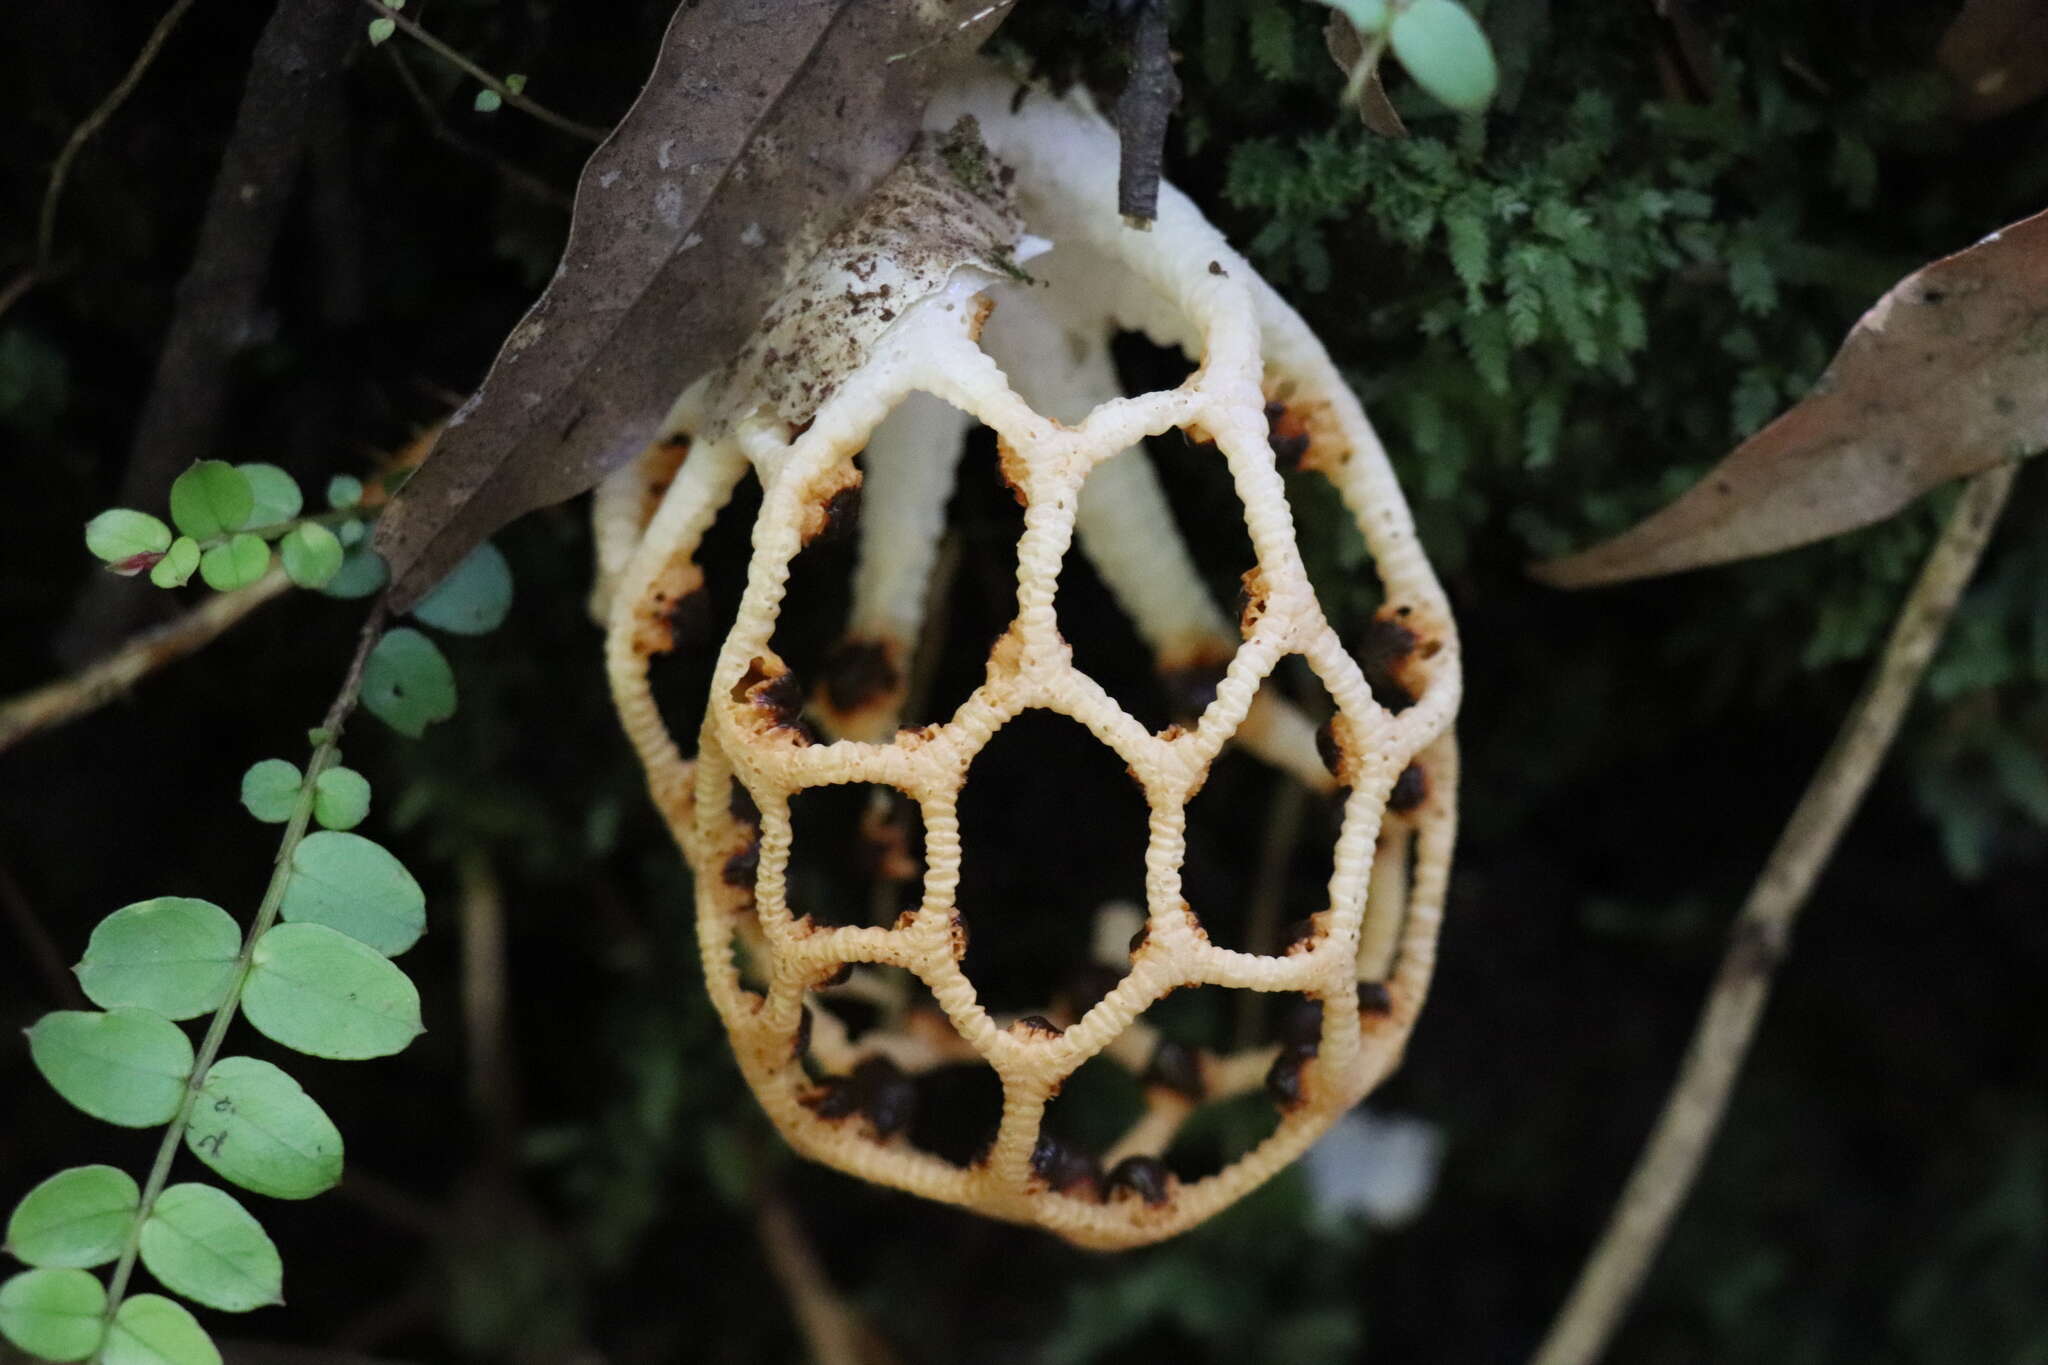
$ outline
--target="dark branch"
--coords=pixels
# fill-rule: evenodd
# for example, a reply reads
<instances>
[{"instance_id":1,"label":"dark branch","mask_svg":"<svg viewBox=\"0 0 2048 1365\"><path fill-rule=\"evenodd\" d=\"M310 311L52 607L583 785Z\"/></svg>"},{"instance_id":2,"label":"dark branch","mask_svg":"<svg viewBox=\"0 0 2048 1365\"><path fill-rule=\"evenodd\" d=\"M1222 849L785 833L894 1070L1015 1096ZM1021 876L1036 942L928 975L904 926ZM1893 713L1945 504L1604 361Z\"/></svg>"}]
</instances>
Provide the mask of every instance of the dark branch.
<instances>
[{"instance_id":1,"label":"dark branch","mask_svg":"<svg viewBox=\"0 0 2048 1365\"><path fill-rule=\"evenodd\" d=\"M1115 109L1121 144L1119 211L1133 227L1148 227L1155 218L1165 138L1169 121L1180 94L1180 84L1172 68L1167 10L1164 0L1143 0L1133 14L1130 41L1132 70Z\"/></svg>"}]
</instances>

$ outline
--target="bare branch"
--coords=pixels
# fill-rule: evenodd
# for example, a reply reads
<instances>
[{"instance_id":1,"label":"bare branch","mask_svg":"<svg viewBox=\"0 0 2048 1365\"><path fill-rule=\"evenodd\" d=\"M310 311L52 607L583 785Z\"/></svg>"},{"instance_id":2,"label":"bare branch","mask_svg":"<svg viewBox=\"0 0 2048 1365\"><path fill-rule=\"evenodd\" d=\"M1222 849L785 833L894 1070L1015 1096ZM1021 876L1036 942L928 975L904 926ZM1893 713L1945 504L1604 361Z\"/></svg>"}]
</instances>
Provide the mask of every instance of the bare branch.
<instances>
[{"instance_id":1,"label":"bare branch","mask_svg":"<svg viewBox=\"0 0 2048 1365\"><path fill-rule=\"evenodd\" d=\"M786 1294L814 1365L879 1365L894 1358L850 1305L833 1289L809 1239L784 1195L765 1188L758 1197L757 1229L769 1267Z\"/></svg>"},{"instance_id":2,"label":"bare branch","mask_svg":"<svg viewBox=\"0 0 2048 1365\"><path fill-rule=\"evenodd\" d=\"M2004 505L2017 467L2007 462L1971 479L1898 615L1884 653L1789 820L1734 924L1719 972L1672 1092L1600 1240L1534 1361L1534 1365L1589 1365L1600 1357L1654 1259L1700 1169L1748 1050L1797 916L1884 758Z\"/></svg>"},{"instance_id":3,"label":"bare branch","mask_svg":"<svg viewBox=\"0 0 2048 1365\"><path fill-rule=\"evenodd\" d=\"M154 28L127 72L100 104L73 130L52 166L39 213L36 255L36 274L47 274L52 260L56 214L69 171L78 154L128 99L194 0L176 0Z\"/></svg>"},{"instance_id":4,"label":"bare branch","mask_svg":"<svg viewBox=\"0 0 2048 1365\"><path fill-rule=\"evenodd\" d=\"M101 707L156 670L201 649L259 607L283 593L290 583L280 570L274 570L259 582L235 592L217 595L170 622L136 636L110 654L77 673L0 703L0 753L29 735L74 720Z\"/></svg>"}]
</instances>

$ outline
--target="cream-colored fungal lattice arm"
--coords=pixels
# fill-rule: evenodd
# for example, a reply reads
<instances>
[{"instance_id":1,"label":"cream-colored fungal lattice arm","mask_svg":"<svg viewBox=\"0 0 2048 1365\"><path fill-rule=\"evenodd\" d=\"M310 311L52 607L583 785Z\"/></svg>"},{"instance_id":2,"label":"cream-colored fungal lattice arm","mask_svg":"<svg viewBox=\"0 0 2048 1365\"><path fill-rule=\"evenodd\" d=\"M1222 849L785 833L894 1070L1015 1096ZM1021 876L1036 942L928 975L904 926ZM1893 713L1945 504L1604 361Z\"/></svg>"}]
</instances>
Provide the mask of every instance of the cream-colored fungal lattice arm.
<instances>
[{"instance_id":1,"label":"cream-colored fungal lattice arm","mask_svg":"<svg viewBox=\"0 0 2048 1365\"><path fill-rule=\"evenodd\" d=\"M863 267L858 234L830 243L744 360L723 373L688 456L622 574L611 612L607 663L625 724L695 877L698 932L709 989L751 1089L797 1150L860 1176L1108 1248L1158 1240L1211 1215L1288 1163L1396 1064L1426 991L1454 827L1455 760L1449 730L1459 691L1455 632L1375 437L1313 337L1182 195L1165 188L1152 232L1134 233L1115 215L1116 134L1087 107L983 76L933 102L937 128L971 113L995 158L983 166L944 163L986 194L1011 196L1026 229L1053 241L1048 288L1062 289L1053 262L1081 260L1104 285L1099 298L1061 303L1089 321L1063 361L1030 344L1001 368L977 342L991 306L993 277L958 269L917 299L892 299L887 326L817 323L824 370L793 366L782 339L822 291L836 299ZM802 716L809 692L771 645L794 559L857 477L854 460L912 393L927 393L992 428L1023 511L1014 620L988 656L983 684L947 718L916 728L820 743ZM960 793L990 737L1031 708L1069 715L1125 765L1146 799L1144 931L1102 994L1038 1016L992 1016L964 966ZM1059 621L1059 574L1080 533L1109 565L1129 537L1156 542L1143 568L1187 557L1147 490L1095 508L1083 490L1142 440L1178 429L1201 431L1230 473L1255 561L1226 667L1197 724L1151 733L1074 664ZM1325 904L1283 954L1230 951L1212 941L1182 879L1189 804L1224 744L1257 736L1266 681L1288 655L1301 657L1335 702L1328 755L1343 796ZM846 782L891 787L915 804L925 831L919 902L891 923L821 926L791 907L792 799L807 789ZM647 661L675 645L665 626L677 590L691 588L703 526L750 461L764 485L743 596L715 661L697 761L685 764L652 707ZM1288 414L1290 454L1334 483L1358 524L1387 593L1373 639L1374 683L1325 619L1304 571L1269 431L1276 402ZM1169 993L1195 984L1270 993L1289 1023L1266 1049L1173 1059L1140 1016ZM1004 1101L985 1148L964 1166L917 1147L906 1131L919 1068L972 1057L995 1073ZM1081 1065L1100 1054L1145 1071L1148 1107L1104 1167L1044 1127L1047 1104ZM1277 1105L1274 1131L1215 1175L1181 1182L1161 1158L1192 1111L1261 1082ZM856 1039L818 1017L809 1003L851 964L878 964L914 975L931 1001ZM1113 319L1200 358L1196 370L1172 390L1104 397L1101 359ZM920 529L895 566L872 571L875 610L925 577L938 530L925 497L883 492L883 519ZM864 218L917 215L940 191L884 184ZM942 450L905 457L905 468L950 460L956 431ZM1149 638L1172 613L1133 605ZM1207 599L1185 598L1173 608L1199 624ZM1177 567L1162 585L1184 594L1193 574ZM1072 387L1045 390L1033 358Z\"/></svg>"}]
</instances>

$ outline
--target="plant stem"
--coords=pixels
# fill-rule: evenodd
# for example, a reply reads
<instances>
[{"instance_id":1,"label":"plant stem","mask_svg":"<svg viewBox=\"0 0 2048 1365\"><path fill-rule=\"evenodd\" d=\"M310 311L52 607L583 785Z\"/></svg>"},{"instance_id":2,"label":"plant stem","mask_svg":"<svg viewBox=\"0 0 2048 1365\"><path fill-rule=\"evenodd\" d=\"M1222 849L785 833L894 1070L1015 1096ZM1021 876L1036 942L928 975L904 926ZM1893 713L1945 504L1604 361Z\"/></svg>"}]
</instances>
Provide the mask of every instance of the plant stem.
<instances>
[{"instance_id":1,"label":"plant stem","mask_svg":"<svg viewBox=\"0 0 2048 1365\"><path fill-rule=\"evenodd\" d=\"M35 273L48 273L52 260L57 209L71 165L84 146L128 99L187 10L194 0L177 0L155 26L133 63L117 85L87 117L73 129L52 167L39 211Z\"/></svg>"},{"instance_id":2,"label":"plant stem","mask_svg":"<svg viewBox=\"0 0 2048 1365\"><path fill-rule=\"evenodd\" d=\"M343 681L322 722L323 736L307 765L299 793L275 857L273 873L237 957L227 995L214 1014L197 1053L180 1108L167 1127L144 1186L134 1222L111 1277L104 1316L110 1326L125 1297L139 1251L142 1226L165 1185L186 1132L202 1086L237 1012L258 942L275 923L290 875L293 854L311 821L317 778L337 759L342 732L359 699L367 658L381 634L388 608L381 596L366 619ZM103 1360L105 1339L92 1360Z\"/></svg>"},{"instance_id":3,"label":"plant stem","mask_svg":"<svg viewBox=\"0 0 2048 1365\"><path fill-rule=\"evenodd\" d=\"M201 649L264 604L284 594L292 586L281 570L274 570L252 585L229 593L215 595L164 625L137 635L74 674L0 702L0 753L38 731L61 725L97 710L156 670Z\"/></svg>"},{"instance_id":4,"label":"plant stem","mask_svg":"<svg viewBox=\"0 0 2048 1365\"><path fill-rule=\"evenodd\" d=\"M378 0L364 0L365 4L381 17L391 20L396 27L497 94L503 102L537 118L560 131L593 143L601 143L608 134L605 130L568 119L511 88L457 50L436 37L412 20Z\"/></svg>"},{"instance_id":5,"label":"plant stem","mask_svg":"<svg viewBox=\"0 0 2048 1365\"><path fill-rule=\"evenodd\" d=\"M2005 503L2017 466L2008 462L1971 478L1893 624L1884 652L1780 836L1734 925L1716 981L1662 1113L1596 1247L1532 1365L1589 1365L1600 1357L1652 1263L1697 1175L1732 1092L1797 916L1873 778L1894 737Z\"/></svg>"}]
</instances>

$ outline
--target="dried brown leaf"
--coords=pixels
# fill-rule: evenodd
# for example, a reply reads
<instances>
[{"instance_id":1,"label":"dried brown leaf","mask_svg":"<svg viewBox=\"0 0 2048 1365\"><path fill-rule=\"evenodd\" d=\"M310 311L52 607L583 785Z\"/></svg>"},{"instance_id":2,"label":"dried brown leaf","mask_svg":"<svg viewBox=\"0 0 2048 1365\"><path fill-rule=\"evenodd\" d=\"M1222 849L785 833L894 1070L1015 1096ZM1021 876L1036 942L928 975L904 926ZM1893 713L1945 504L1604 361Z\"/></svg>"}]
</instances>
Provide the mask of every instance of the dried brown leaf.
<instances>
[{"instance_id":1,"label":"dried brown leaf","mask_svg":"<svg viewBox=\"0 0 2048 1365\"><path fill-rule=\"evenodd\" d=\"M1585 551L1532 567L1533 575L1556 586L1574 588L1630 580L1776 552L1878 522L1942 482L2048 449L2048 212L2016 223L1903 279L1862 317L1811 394L1731 453L1677 501L1617 537Z\"/></svg>"},{"instance_id":2,"label":"dried brown leaf","mask_svg":"<svg viewBox=\"0 0 2048 1365\"><path fill-rule=\"evenodd\" d=\"M644 446L680 390L744 342L790 274L907 149L916 133L926 94L943 68L978 46L1006 14L1010 0L687 0L677 8L649 80L628 116L585 165L569 239L556 279L508 337L481 388L450 422L431 456L380 519L375 544L392 568L392 607L405 610L480 541L522 513L575 496Z\"/></svg>"},{"instance_id":3,"label":"dried brown leaf","mask_svg":"<svg viewBox=\"0 0 2048 1365\"><path fill-rule=\"evenodd\" d=\"M1390 138L1407 138L1408 130L1385 91L1379 71L1377 50L1371 56L1371 66L1359 81L1358 65L1368 60L1366 45L1356 27L1345 14L1338 12L1331 15L1324 29L1325 44L1333 60L1349 81L1356 81L1356 105L1362 121L1373 133Z\"/></svg>"}]
</instances>

